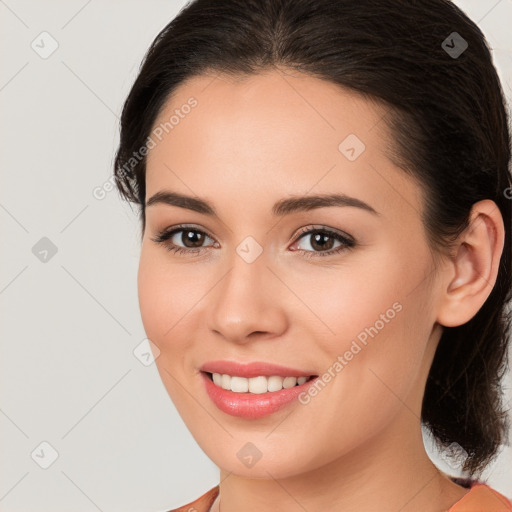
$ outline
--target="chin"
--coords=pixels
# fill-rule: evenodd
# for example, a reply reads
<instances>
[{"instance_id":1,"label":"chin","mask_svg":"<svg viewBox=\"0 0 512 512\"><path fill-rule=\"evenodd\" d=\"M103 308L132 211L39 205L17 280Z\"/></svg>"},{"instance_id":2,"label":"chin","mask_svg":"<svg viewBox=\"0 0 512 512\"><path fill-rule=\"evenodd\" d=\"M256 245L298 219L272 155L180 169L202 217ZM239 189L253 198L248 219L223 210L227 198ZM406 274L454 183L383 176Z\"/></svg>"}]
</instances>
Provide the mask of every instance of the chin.
<instances>
[{"instance_id":1,"label":"chin","mask_svg":"<svg viewBox=\"0 0 512 512\"><path fill-rule=\"evenodd\" d=\"M311 465L313 461L305 460L298 456L297 449L291 445L287 446L280 443L279 449L267 441L262 440L253 442L231 438L225 446L211 445L211 437L209 445L200 444L201 448L205 453L220 469L238 476L247 478L266 479L272 478L283 479L296 476L312 469Z\"/></svg>"}]
</instances>

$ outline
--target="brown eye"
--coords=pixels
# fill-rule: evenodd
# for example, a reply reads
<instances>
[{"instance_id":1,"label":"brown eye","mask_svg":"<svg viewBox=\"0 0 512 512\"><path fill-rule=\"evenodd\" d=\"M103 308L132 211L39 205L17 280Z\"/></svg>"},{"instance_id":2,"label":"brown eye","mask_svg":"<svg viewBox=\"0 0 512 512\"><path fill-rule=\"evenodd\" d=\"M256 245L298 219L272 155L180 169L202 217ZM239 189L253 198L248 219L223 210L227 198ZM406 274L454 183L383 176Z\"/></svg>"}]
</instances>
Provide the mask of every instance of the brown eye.
<instances>
[{"instance_id":1,"label":"brown eye","mask_svg":"<svg viewBox=\"0 0 512 512\"><path fill-rule=\"evenodd\" d=\"M197 253L201 251L206 238L213 240L208 234L201 230L185 226L180 226L172 229L163 231L153 238L150 239L157 243L163 244L169 251L179 253Z\"/></svg>"},{"instance_id":2,"label":"brown eye","mask_svg":"<svg viewBox=\"0 0 512 512\"><path fill-rule=\"evenodd\" d=\"M186 230L180 230L182 234L178 239L187 247L200 247L204 242L205 234L196 230L188 229Z\"/></svg>"},{"instance_id":3,"label":"brown eye","mask_svg":"<svg viewBox=\"0 0 512 512\"><path fill-rule=\"evenodd\" d=\"M297 240L299 241L303 239L309 240L309 245L313 250L305 250L301 248L297 249L303 253L306 258L321 256L330 256L351 248L355 246L355 241L336 232L325 228L321 228L317 229L302 230L301 235ZM340 245L339 246L332 248L337 241Z\"/></svg>"}]
</instances>

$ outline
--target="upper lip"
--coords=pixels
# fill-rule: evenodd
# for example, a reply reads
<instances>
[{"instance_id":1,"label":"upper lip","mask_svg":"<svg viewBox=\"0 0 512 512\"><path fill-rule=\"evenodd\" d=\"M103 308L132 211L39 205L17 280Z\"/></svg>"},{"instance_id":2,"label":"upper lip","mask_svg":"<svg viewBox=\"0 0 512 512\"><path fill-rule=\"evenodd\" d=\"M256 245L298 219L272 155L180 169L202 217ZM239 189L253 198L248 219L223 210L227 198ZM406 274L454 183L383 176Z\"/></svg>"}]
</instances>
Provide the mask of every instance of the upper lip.
<instances>
[{"instance_id":1,"label":"upper lip","mask_svg":"<svg viewBox=\"0 0 512 512\"><path fill-rule=\"evenodd\" d=\"M221 360L216 361L211 361L204 364L200 367L200 371L211 373L227 374L233 376L239 376L248 378L260 376L280 376L285 377L289 376L300 377L308 377L312 375L317 375L313 372L309 372L266 362L257 362L245 363L233 361Z\"/></svg>"}]
</instances>

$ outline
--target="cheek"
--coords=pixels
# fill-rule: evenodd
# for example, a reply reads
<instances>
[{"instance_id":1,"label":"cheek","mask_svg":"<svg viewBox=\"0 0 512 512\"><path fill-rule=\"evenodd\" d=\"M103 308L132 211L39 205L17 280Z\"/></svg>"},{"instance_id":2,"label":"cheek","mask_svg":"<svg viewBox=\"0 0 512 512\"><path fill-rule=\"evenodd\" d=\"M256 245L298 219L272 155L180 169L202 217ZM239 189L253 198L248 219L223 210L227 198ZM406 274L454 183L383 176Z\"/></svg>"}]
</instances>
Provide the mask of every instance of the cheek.
<instances>
[{"instance_id":1,"label":"cheek","mask_svg":"<svg viewBox=\"0 0 512 512\"><path fill-rule=\"evenodd\" d=\"M345 348L346 343L356 338L363 342L378 330L379 337L393 325L399 316L406 293L408 277L399 263L387 259L385 253L367 250L365 255L348 256L346 261L329 268L322 265L303 266L286 277L286 281L304 304L298 307L296 322L301 325L308 321L318 334L317 339L322 343L329 353L337 352Z\"/></svg>"},{"instance_id":2,"label":"cheek","mask_svg":"<svg viewBox=\"0 0 512 512\"><path fill-rule=\"evenodd\" d=\"M347 269L328 277L322 276L320 269L316 280L311 274L302 283L300 289L305 302L313 305L324 326L328 326L325 335L320 335L315 339L325 370L335 374L332 389L339 389L341 401L346 401L356 408L362 403L370 403L378 409L389 399L393 402L393 393L402 398L406 396L420 374L429 337L430 310L427 280L417 286L427 271L428 260L423 260L423 266L401 264L396 258L372 258L372 263L363 265L364 271ZM307 290L307 283L315 283L315 288Z\"/></svg>"},{"instance_id":3,"label":"cheek","mask_svg":"<svg viewBox=\"0 0 512 512\"><path fill-rule=\"evenodd\" d=\"M188 394L184 394L182 384L186 379L184 367L186 362L184 358L190 345L190 335L186 334L187 329L192 333L191 326L187 324L193 302L194 297L188 297L186 282L188 278L170 266L165 254L143 245L140 256L137 280L140 313L146 335L160 350L159 356L155 361L157 369L170 397L180 411L187 410L191 406L187 402Z\"/></svg>"},{"instance_id":4,"label":"cheek","mask_svg":"<svg viewBox=\"0 0 512 512\"><path fill-rule=\"evenodd\" d=\"M177 373L177 364L181 359L172 356L181 349L179 345L180 337L175 337L176 325L176 316L179 311L179 295L174 288L170 288L166 275L159 271L158 261L143 250L139 264L138 279L138 290L140 313L146 335L161 351L155 362L162 380L174 401L176 395L174 381L171 377Z\"/></svg>"},{"instance_id":5,"label":"cheek","mask_svg":"<svg viewBox=\"0 0 512 512\"><path fill-rule=\"evenodd\" d=\"M138 293L141 316L148 337L155 340L158 344L162 344L161 350L166 349L172 339L174 345L177 340L173 335L186 325L186 315L190 312L193 305L199 301L201 294L193 278L194 272L192 266L185 265L185 268L169 264L165 251L154 250L143 245L140 258L138 272Z\"/></svg>"},{"instance_id":6,"label":"cheek","mask_svg":"<svg viewBox=\"0 0 512 512\"><path fill-rule=\"evenodd\" d=\"M172 294L163 292L166 288L163 276L159 270L158 260L151 258L149 252L143 248L140 256L138 274L138 294L141 317L147 336L156 342L162 339L164 333L171 326L169 325L170 317L166 314L173 311L172 299Z\"/></svg>"}]
</instances>

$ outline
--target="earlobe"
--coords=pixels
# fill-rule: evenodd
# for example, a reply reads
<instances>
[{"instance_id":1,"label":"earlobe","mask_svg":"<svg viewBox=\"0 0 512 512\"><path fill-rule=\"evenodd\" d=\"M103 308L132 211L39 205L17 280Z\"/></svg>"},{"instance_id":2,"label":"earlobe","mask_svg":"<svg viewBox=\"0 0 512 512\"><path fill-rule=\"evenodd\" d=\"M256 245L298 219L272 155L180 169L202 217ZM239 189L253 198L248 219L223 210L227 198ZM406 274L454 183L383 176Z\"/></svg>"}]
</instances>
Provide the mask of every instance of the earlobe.
<instances>
[{"instance_id":1,"label":"earlobe","mask_svg":"<svg viewBox=\"0 0 512 512\"><path fill-rule=\"evenodd\" d=\"M440 305L437 320L440 324L449 327L459 326L469 321L476 314L487 299L495 285L504 244L504 226L502 217L498 207L493 201L485 199L474 204L471 213L468 227L459 237L455 251L455 255L448 266L445 274L447 282Z\"/></svg>"}]
</instances>

